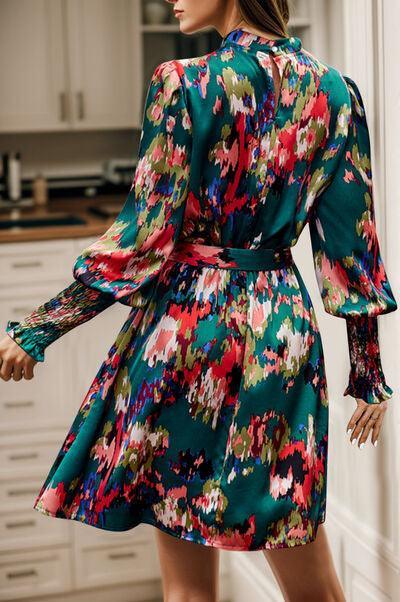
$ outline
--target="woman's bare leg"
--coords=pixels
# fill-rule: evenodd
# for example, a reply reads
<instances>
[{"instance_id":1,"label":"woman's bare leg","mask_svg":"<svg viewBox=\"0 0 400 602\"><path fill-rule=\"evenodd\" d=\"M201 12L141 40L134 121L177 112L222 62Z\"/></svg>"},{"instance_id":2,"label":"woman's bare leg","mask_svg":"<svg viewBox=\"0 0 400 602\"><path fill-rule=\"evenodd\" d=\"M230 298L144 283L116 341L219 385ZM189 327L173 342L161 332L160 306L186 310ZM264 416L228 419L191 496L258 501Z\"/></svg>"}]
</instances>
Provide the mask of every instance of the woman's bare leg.
<instances>
[{"instance_id":1,"label":"woman's bare leg","mask_svg":"<svg viewBox=\"0 0 400 602\"><path fill-rule=\"evenodd\" d=\"M217 602L219 597L219 549L210 547L177 538L156 528L156 538L160 562L163 584L163 602Z\"/></svg>"},{"instance_id":2,"label":"woman's bare leg","mask_svg":"<svg viewBox=\"0 0 400 602\"><path fill-rule=\"evenodd\" d=\"M286 602L345 602L345 597L335 569L324 525L321 523L318 528L316 539L310 543L293 547L268 550L262 550L276 578Z\"/></svg>"}]
</instances>

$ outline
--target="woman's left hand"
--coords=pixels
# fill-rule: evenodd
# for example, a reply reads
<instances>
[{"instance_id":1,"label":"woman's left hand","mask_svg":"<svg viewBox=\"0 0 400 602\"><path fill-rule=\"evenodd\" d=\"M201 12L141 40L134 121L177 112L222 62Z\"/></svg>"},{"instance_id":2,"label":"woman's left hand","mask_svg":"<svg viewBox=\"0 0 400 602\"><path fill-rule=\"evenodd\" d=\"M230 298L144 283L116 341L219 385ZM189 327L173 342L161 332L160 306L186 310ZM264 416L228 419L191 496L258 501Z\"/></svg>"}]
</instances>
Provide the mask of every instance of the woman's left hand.
<instances>
[{"instance_id":1,"label":"woman's left hand","mask_svg":"<svg viewBox=\"0 0 400 602\"><path fill-rule=\"evenodd\" d=\"M354 445L359 437L359 448L362 448L367 440L370 432L371 432L371 443L376 446L384 416L388 406L388 400L385 400L378 404L369 404L361 399L357 399L357 407L349 421L347 427L347 433L351 431L350 440Z\"/></svg>"},{"instance_id":2,"label":"woman's left hand","mask_svg":"<svg viewBox=\"0 0 400 602\"><path fill-rule=\"evenodd\" d=\"M34 373L33 369L37 362L18 345L9 335L5 335L0 341L0 378L5 381L12 379L15 381L19 381L22 379L30 380L34 377Z\"/></svg>"}]
</instances>

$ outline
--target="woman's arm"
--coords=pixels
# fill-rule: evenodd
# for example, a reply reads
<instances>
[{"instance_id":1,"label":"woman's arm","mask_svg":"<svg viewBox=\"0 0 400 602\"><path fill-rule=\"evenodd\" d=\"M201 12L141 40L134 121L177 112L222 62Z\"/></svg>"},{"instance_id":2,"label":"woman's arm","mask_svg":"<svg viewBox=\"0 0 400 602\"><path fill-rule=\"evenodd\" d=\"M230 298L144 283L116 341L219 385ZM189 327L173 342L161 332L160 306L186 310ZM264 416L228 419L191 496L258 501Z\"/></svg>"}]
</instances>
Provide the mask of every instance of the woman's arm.
<instances>
[{"instance_id":1,"label":"woman's arm","mask_svg":"<svg viewBox=\"0 0 400 602\"><path fill-rule=\"evenodd\" d=\"M44 362L44 350L53 342L73 328L91 319L115 302L114 297L110 294L99 292L87 287L78 281L74 281L54 297L41 305L20 322L8 321L6 328L7 334L27 353L38 362Z\"/></svg>"},{"instance_id":2,"label":"woman's arm","mask_svg":"<svg viewBox=\"0 0 400 602\"><path fill-rule=\"evenodd\" d=\"M394 392L386 383L380 359L377 316L394 311L397 306L381 256L376 229L373 195L370 142L365 110L359 89L353 80L345 76L351 109L349 113L348 129L341 150L340 159L334 172L330 176L330 183L318 197L311 212L310 231L316 275L325 309L328 313L346 319L350 365L349 381L344 393L369 404L378 404L390 398Z\"/></svg>"}]
</instances>

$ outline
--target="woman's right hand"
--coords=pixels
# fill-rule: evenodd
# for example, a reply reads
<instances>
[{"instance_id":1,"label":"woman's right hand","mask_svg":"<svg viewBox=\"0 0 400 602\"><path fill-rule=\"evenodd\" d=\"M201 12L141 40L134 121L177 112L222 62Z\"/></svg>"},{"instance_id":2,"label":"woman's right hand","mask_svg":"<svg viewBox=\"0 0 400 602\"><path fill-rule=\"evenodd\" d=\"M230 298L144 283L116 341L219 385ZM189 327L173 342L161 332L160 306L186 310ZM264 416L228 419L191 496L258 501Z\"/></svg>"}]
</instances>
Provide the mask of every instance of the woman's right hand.
<instances>
[{"instance_id":1,"label":"woman's right hand","mask_svg":"<svg viewBox=\"0 0 400 602\"><path fill-rule=\"evenodd\" d=\"M34 366L37 362L18 345L10 336L7 335L0 340L0 378L7 381L13 378L13 380L18 381L23 378L29 380L33 378L34 374L33 370Z\"/></svg>"},{"instance_id":2,"label":"woman's right hand","mask_svg":"<svg viewBox=\"0 0 400 602\"><path fill-rule=\"evenodd\" d=\"M388 400L385 400L377 404L369 404L363 400L357 398L357 407L347 425L347 433L350 433L350 442L355 445L358 438L358 447L362 448L366 442L370 433L371 433L371 443L376 446L381 429L384 417L388 407Z\"/></svg>"}]
</instances>

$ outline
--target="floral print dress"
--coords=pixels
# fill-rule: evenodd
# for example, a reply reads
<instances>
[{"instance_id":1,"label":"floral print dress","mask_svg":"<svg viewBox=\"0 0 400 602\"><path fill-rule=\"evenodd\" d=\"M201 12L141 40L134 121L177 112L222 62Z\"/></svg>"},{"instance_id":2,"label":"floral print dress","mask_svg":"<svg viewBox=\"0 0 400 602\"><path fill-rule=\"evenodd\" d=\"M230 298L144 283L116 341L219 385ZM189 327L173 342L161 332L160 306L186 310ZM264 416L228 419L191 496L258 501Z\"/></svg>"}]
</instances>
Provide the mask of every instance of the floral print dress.
<instances>
[{"instance_id":1,"label":"floral print dress","mask_svg":"<svg viewBox=\"0 0 400 602\"><path fill-rule=\"evenodd\" d=\"M394 311L397 307L382 260L375 226L369 136L364 104L355 81L308 53L297 36L272 40L237 27L224 37L218 49L200 57L166 61L156 67L148 88L136 172L123 209L106 232L75 259L72 284L20 322L7 322L6 332L37 361L44 361L45 348L62 335L119 302L132 307L85 397L33 506L48 516L77 520L104 530L121 531L146 522L176 537L219 548L248 551L301 545L313 541L326 513L328 438L328 395L321 338L312 301L289 251L309 223L316 276L326 312L346 320L351 368L344 394L375 404L392 397L380 363L377 316ZM281 84L277 100L273 80L278 72Z\"/></svg>"}]
</instances>

